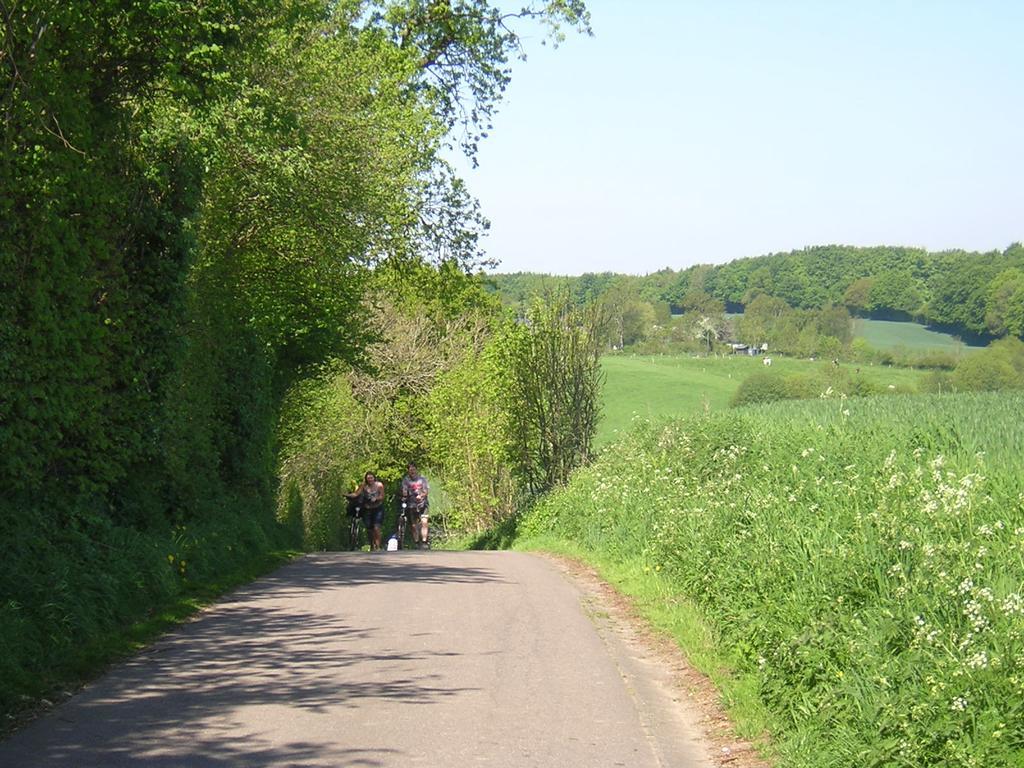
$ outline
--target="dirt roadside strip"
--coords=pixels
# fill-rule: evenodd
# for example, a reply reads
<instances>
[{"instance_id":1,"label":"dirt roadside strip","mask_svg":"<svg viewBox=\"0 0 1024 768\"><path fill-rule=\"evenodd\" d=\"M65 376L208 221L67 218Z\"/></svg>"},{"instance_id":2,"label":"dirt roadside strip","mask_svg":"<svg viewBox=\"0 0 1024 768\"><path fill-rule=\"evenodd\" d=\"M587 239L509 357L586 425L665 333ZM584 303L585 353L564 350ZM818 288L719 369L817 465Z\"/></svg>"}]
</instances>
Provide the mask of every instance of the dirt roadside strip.
<instances>
[{"instance_id":1,"label":"dirt roadside strip","mask_svg":"<svg viewBox=\"0 0 1024 768\"><path fill-rule=\"evenodd\" d=\"M760 765L741 743L722 740L721 715L712 705L715 699L688 674L684 663L640 624L619 595L580 565L563 560L509 552L402 552L385 554L345 553L309 555L231 594L0 745L0 766L25 766L248 766L520 766L670 768Z\"/></svg>"},{"instance_id":2,"label":"dirt roadside strip","mask_svg":"<svg viewBox=\"0 0 1024 768\"><path fill-rule=\"evenodd\" d=\"M672 716L684 720L689 731L699 733L702 749L714 765L732 768L771 768L771 764L761 757L752 743L737 736L733 724L721 703L719 693L708 677L692 667L682 652L672 639L653 629L647 620L640 616L632 601L602 579L592 567L575 559L549 553L537 553L550 561L571 578L580 591L583 604L601 637L612 647L613 658L626 661L622 673L627 686L652 700L651 704L638 703L660 709L676 709Z\"/></svg>"}]
</instances>

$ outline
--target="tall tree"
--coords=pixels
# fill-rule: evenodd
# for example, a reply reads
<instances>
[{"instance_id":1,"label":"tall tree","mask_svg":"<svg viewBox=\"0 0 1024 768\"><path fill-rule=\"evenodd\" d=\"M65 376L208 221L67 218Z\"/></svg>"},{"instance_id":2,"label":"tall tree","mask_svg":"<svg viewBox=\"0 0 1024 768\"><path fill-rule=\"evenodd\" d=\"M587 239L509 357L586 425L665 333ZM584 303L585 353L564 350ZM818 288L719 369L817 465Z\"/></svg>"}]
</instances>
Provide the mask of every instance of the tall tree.
<instances>
[{"instance_id":1,"label":"tall tree","mask_svg":"<svg viewBox=\"0 0 1024 768\"><path fill-rule=\"evenodd\" d=\"M513 448L519 474L534 492L547 490L566 481L573 470L590 459L599 416L599 392L603 378L600 366L601 347L598 332L602 322L597 303L578 307L564 293L535 300L525 322L508 328L505 345L505 368L509 375L510 402L516 404L512 416Z\"/></svg>"},{"instance_id":2,"label":"tall tree","mask_svg":"<svg viewBox=\"0 0 1024 768\"><path fill-rule=\"evenodd\" d=\"M985 320L988 330L998 336L1009 334L1024 338L1024 269L1010 268L1000 273L989 285L986 305Z\"/></svg>"}]
</instances>

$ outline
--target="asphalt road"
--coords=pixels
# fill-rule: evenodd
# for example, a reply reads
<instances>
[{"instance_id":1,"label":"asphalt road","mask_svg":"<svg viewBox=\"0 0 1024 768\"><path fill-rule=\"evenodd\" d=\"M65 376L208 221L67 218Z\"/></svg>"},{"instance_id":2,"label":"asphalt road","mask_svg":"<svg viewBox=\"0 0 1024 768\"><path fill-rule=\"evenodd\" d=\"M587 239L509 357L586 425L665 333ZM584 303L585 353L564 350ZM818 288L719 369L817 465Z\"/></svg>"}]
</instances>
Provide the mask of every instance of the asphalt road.
<instances>
[{"instance_id":1,"label":"asphalt road","mask_svg":"<svg viewBox=\"0 0 1024 768\"><path fill-rule=\"evenodd\" d=\"M625 643L568 576L548 560L518 552L396 552L309 555L237 591L0 745L0 765L5 768L151 766L424 766L449 768L523 766L660 768L710 766L693 721L652 660Z\"/></svg>"}]
</instances>

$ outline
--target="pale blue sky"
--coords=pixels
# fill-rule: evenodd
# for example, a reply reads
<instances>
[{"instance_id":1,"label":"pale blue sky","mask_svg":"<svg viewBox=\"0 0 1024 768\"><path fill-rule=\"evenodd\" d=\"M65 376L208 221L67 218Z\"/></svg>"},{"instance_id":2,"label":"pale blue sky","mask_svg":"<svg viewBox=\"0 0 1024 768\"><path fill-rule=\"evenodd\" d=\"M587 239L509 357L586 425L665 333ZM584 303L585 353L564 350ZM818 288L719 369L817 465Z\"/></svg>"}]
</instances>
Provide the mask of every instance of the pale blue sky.
<instances>
[{"instance_id":1,"label":"pale blue sky","mask_svg":"<svg viewBox=\"0 0 1024 768\"><path fill-rule=\"evenodd\" d=\"M484 246L503 272L523 270L565 274L599 271L643 273L827 243L912 245L930 248L1001 249L1024 235L1024 0L907 1L845 0L591 0L595 38L571 37L555 52L527 38L528 62L516 62L509 94L480 153L478 170L462 169L493 225Z\"/></svg>"}]
</instances>

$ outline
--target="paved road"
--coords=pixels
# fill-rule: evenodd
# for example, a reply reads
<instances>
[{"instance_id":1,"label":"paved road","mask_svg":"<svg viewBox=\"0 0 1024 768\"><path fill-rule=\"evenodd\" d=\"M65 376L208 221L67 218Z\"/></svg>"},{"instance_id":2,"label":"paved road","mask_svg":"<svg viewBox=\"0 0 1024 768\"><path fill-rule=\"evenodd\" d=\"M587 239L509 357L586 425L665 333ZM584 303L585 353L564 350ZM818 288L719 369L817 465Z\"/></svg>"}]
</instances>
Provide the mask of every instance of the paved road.
<instances>
[{"instance_id":1,"label":"paved road","mask_svg":"<svg viewBox=\"0 0 1024 768\"><path fill-rule=\"evenodd\" d=\"M685 714L648 660L625 645L567 576L548 560L520 553L422 552L348 553L309 555L238 591L117 669L0 746L0 764L5 768L151 766L393 766L467 767L552 766L558 768L708 766Z\"/></svg>"}]
</instances>

